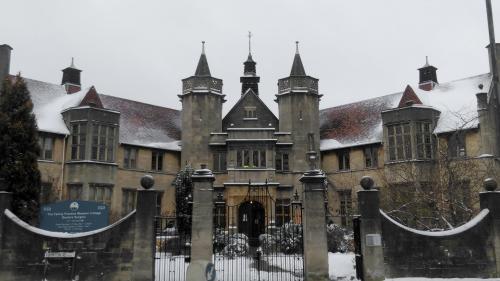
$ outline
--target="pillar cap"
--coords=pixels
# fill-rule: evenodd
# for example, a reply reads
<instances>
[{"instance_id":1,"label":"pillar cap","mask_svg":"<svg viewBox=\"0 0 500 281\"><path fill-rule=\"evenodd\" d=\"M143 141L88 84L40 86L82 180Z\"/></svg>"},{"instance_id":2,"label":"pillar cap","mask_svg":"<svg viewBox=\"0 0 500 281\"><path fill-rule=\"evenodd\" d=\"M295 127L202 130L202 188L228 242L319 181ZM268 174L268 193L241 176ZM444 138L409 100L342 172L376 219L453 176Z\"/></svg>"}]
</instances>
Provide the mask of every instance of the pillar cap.
<instances>
[{"instance_id":1,"label":"pillar cap","mask_svg":"<svg viewBox=\"0 0 500 281\"><path fill-rule=\"evenodd\" d=\"M301 182L323 182L325 179L326 178L324 173L323 171L318 169L316 169L312 170L306 171L300 179Z\"/></svg>"},{"instance_id":2,"label":"pillar cap","mask_svg":"<svg viewBox=\"0 0 500 281\"><path fill-rule=\"evenodd\" d=\"M373 188L375 183L374 184L374 180L369 176L363 176L360 182L361 187L365 190L369 190Z\"/></svg>"},{"instance_id":3,"label":"pillar cap","mask_svg":"<svg viewBox=\"0 0 500 281\"><path fill-rule=\"evenodd\" d=\"M498 186L496 180L492 178L488 178L484 180L483 185L484 189L487 191L491 192L496 190Z\"/></svg>"},{"instance_id":4,"label":"pillar cap","mask_svg":"<svg viewBox=\"0 0 500 281\"><path fill-rule=\"evenodd\" d=\"M154 185L155 182L153 176L149 175L145 175L141 178L140 182L141 186L146 190L147 190L151 189Z\"/></svg>"},{"instance_id":5,"label":"pillar cap","mask_svg":"<svg viewBox=\"0 0 500 281\"><path fill-rule=\"evenodd\" d=\"M192 180L195 181L214 181L215 179L215 178L211 170L209 169L203 168L205 169L199 169L195 171L192 175Z\"/></svg>"}]
</instances>

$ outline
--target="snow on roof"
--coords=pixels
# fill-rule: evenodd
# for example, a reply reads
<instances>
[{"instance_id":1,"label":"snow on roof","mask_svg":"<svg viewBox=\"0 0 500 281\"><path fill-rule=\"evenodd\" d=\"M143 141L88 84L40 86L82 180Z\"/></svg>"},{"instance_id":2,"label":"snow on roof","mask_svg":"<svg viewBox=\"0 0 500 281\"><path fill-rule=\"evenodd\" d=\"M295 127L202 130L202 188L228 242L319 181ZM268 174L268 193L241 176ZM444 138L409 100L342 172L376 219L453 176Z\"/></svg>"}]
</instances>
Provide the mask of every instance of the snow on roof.
<instances>
[{"instance_id":1,"label":"snow on roof","mask_svg":"<svg viewBox=\"0 0 500 281\"><path fill-rule=\"evenodd\" d=\"M116 97L107 95L98 94L103 104L104 108L115 110L120 112L120 120L119 139L120 143L140 146L167 150L180 151L181 121L181 112L177 110L153 105Z\"/></svg>"},{"instance_id":2,"label":"snow on roof","mask_svg":"<svg viewBox=\"0 0 500 281\"><path fill-rule=\"evenodd\" d=\"M86 91L82 91L69 95L66 92L63 86L39 81L27 78L23 78L31 95L31 97L34 107L33 111L34 111L39 131L67 135L69 131L65 124L61 114L62 111L68 108L78 106L85 95Z\"/></svg>"},{"instance_id":3,"label":"snow on roof","mask_svg":"<svg viewBox=\"0 0 500 281\"><path fill-rule=\"evenodd\" d=\"M382 123L381 112L397 106L401 97L402 93L388 95L339 106L320 110L320 138L321 136L320 148L322 151L382 142Z\"/></svg>"},{"instance_id":4,"label":"snow on roof","mask_svg":"<svg viewBox=\"0 0 500 281\"><path fill-rule=\"evenodd\" d=\"M321 140L320 147L321 151L331 150L383 142L381 111L397 108L403 93L404 92L378 97L344 105L324 109L320 111L320 130ZM413 89L424 105L414 105L415 106L435 108L441 112L434 133L438 134L463 129L478 128L478 120L476 94L480 91L478 87L481 83L487 91L490 87L492 77L489 73L437 85L430 91L419 90L418 85L413 87Z\"/></svg>"},{"instance_id":5,"label":"snow on roof","mask_svg":"<svg viewBox=\"0 0 500 281\"><path fill-rule=\"evenodd\" d=\"M120 112L120 134L119 139L120 143L167 150L180 151L180 129L181 125L180 116L180 111L168 108L156 106L116 97L98 94L103 104L104 108ZM34 107L34 111L39 131L68 135L70 133L63 119L61 112L70 108L79 106L89 90L88 88L73 94L67 94L63 86L31 79L23 78L25 81L30 92Z\"/></svg>"},{"instance_id":6,"label":"snow on roof","mask_svg":"<svg viewBox=\"0 0 500 281\"><path fill-rule=\"evenodd\" d=\"M478 128L478 118L476 94L480 91L478 87L481 83L484 87L483 89L489 89L491 84L491 76L489 73L441 84L436 85L432 91L424 91L417 88L415 91L422 101L424 105L428 105L433 107L441 112L437 125L434 131L437 134L464 129Z\"/></svg>"}]
</instances>

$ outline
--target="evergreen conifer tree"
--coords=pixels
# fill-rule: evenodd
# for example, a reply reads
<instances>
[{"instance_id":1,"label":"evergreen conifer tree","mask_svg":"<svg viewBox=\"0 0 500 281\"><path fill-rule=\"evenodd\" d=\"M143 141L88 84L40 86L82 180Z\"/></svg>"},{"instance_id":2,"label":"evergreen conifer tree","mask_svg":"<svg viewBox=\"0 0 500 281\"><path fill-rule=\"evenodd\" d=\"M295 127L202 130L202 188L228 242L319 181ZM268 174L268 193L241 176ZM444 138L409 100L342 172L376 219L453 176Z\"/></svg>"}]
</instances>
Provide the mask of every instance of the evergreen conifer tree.
<instances>
[{"instance_id":1,"label":"evergreen conifer tree","mask_svg":"<svg viewBox=\"0 0 500 281\"><path fill-rule=\"evenodd\" d=\"M41 181L37 163L40 150L38 143L36 122L33 112L33 106L28 89L23 79L18 75L12 82L9 78L4 80L0 93L0 178L4 179L8 191L13 193L12 211L22 219L28 222L34 222L37 218L39 206L39 197Z\"/></svg>"}]
</instances>

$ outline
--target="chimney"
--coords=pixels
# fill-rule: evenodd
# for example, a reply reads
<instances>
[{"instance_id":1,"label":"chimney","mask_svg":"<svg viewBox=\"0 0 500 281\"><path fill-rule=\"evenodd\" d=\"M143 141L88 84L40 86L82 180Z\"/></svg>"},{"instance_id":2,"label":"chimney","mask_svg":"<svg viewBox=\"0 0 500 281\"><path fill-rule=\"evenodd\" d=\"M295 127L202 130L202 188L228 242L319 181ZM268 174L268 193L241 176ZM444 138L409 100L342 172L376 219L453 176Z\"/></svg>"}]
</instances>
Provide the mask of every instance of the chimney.
<instances>
[{"instance_id":1,"label":"chimney","mask_svg":"<svg viewBox=\"0 0 500 281\"><path fill-rule=\"evenodd\" d=\"M490 73L493 75L498 75L500 68L499 70L500 64L500 43L495 43L495 51L496 52L492 53L491 44L490 44L487 46L489 58ZM492 57L495 56L495 58ZM494 63L493 61L494 58ZM496 68L495 70L493 69Z\"/></svg>"},{"instance_id":2,"label":"chimney","mask_svg":"<svg viewBox=\"0 0 500 281\"><path fill-rule=\"evenodd\" d=\"M419 71L419 88L426 91L430 91L438 84L437 77L437 68L429 64L427 55L426 57L426 62L424 66L418 69Z\"/></svg>"},{"instance_id":3,"label":"chimney","mask_svg":"<svg viewBox=\"0 0 500 281\"><path fill-rule=\"evenodd\" d=\"M62 82L61 84L65 87L67 94L72 94L80 91L81 89L80 75L82 71L76 68L74 64L74 60L72 57L71 65L68 67L62 70L63 73Z\"/></svg>"},{"instance_id":4,"label":"chimney","mask_svg":"<svg viewBox=\"0 0 500 281\"><path fill-rule=\"evenodd\" d=\"M3 80L10 74L10 61L12 48L8 45L6 44L2 44L4 45L0 45L0 80L3 84ZM0 82L0 86L1 88L1 84Z\"/></svg>"}]
</instances>

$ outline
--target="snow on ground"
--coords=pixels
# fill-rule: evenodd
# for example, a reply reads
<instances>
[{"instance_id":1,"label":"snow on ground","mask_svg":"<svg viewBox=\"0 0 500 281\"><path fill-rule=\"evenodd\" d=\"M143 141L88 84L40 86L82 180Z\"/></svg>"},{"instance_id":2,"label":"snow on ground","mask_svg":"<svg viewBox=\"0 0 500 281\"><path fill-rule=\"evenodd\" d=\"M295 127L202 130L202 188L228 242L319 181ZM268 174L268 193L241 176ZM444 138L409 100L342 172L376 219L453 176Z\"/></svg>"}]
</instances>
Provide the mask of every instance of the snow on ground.
<instances>
[{"instance_id":1,"label":"snow on ground","mask_svg":"<svg viewBox=\"0 0 500 281\"><path fill-rule=\"evenodd\" d=\"M347 254L339 253L328 253L329 272L329 276L331 280L336 280L340 281L343 280L356 280L355 261L355 257L353 253L345 253Z\"/></svg>"},{"instance_id":2,"label":"snow on ground","mask_svg":"<svg viewBox=\"0 0 500 281\"><path fill-rule=\"evenodd\" d=\"M243 281L247 280L251 281L255 280L266 281L278 280L279 281L298 281L303 280L302 276L294 275L290 273L280 273L263 270L259 272L253 265L253 259L245 257L230 259L216 259L215 263L217 270L217 280L234 280ZM156 266L156 281L184 281L184 273L187 269L188 265L185 261L184 256L172 256L168 253L157 253ZM329 271L329 276L331 281L357 281L355 269L355 259L353 253L328 253ZM431 278L414 277L410 278L402 278L386 279L386 281L486 281L500 281L500 278L483 279L479 278ZM283 256L272 260L268 260L269 265L292 269L294 262L292 256L287 257ZM297 263L295 266L300 267Z\"/></svg>"}]
</instances>

